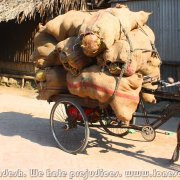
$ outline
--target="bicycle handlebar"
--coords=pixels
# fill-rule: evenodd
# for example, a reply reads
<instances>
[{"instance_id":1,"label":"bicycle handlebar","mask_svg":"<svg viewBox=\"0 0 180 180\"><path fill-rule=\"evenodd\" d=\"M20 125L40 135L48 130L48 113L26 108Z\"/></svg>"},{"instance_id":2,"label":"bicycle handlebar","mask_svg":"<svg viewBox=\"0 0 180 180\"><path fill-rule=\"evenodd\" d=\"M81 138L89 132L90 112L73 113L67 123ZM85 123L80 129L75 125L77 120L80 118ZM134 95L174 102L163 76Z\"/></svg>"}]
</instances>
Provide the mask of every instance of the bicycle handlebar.
<instances>
[{"instance_id":1,"label":"bicycle handlebar","mask_svg":"<svg viewBox=\"0 0 180 180\"><path fill-rule=\"evenodd\" d=\"M175 81L167 82L166 82L163 80L154 81L154 78L152 77L147 76L147 78L145 75L143 84L150 83L153 85L157 85L161 87L169 87L176 86L180 86L180 81L174 82Z\"/></svg>"},{"instance_id":2,"label":"bicycle handlebar","mask_svg":"<svg viewBox=\"0 0 180 180\"><path fill-rule=\"evenodd\" d=\"M163 80L157 80L159 81L151 82L152 85L158 85L162 87L169 87L176 86L180 86L180 81L179 81L172 83L168 83Z\"/></svg>"},{"instance_id":3,"label":"bicycle handlebar","mask_svg":"<svg viewBox=\"0 0 180 180\"><path fill-rule=\"evenodd\" d=\"M151 82L152 85L158 85L162 86L166 85L166 81L165 83L164 80L157 80L159 81Z\"/></svg>"}]
</instances>

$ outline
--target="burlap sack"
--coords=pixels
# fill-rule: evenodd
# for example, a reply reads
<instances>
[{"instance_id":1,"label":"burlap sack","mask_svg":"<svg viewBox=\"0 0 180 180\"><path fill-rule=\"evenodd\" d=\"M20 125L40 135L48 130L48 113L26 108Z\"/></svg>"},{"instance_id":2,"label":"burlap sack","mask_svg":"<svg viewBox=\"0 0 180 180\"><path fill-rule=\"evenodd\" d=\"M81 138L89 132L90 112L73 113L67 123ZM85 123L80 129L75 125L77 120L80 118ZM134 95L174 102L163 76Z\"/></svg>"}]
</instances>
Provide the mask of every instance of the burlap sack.
<instances>
[{"instance_id":1,"label":"burlap sack","mask_svg":"<svg viewBox=\"0 0 180 180\"><path fill-rule=\"evenodd\" d=\"M46 32L46 27L41 25L40 23L39 26L39 31L35 34L34 39L34 48L37 49L38 47L42 47L43 47L41 51L41 48L40 48L40 50L39 50L41 54L43 53L48 53L44 51L43 52L43 48L47 48L46 51L48 51L48 52L55 48L56 43L57 45L57 40L51 35ZM47 56L46 54L44 55Z\"/></svg>"},{"instance_id":2,"label":"burlap sack","mask_svg":"<svg viewBox=\"0 0 180 180\"><path fill-rule=\"evenodd\" d=\"M110 47L114 44L115 40L118 40L120 36L120 27L118 19L110 13L105 11L99 11L91 17L85 20L81 26L80 30L79 31L80 35L84 35L82 42L82 47L84 51L84 52L87 56L91 56L94 57L98 54L103 50ZM97 37L96 39L95 36L92 36L91 39L86 37L88 35L96 35ZM97 47L97 49L94 48Z\"/></svg>"},{"instance_id":3,"label":"burlap sack","mask_svg":"<svg viewBox=\"0 0 180 180\"><path fill-rule=\"evenodd\" d=\"M73 36L77 36L79 33L79 29L84 20L89 17L94 13L92 12L84 12L72 10L66 13L67 14L60 15L46 23L46 30L48 33L54 37L59 41L65 40L67 38Z\"/></svg>"},{"instance_id":4,"label":"burlap sack","mask_svg":"<svg viewBox=\"0 0 180 180\"><path fill-rule=\"evenodd\" d=\"M95 57L99 54L105 49L106 49L106 48L104 44L99 37L95 34L88 34L84 36L83 36L82 40L82 44L81 46L83 49L83 53L88 56L91 57Z\"/></svg>"},{"instance_id":5,"label":"burlap sack","mask_svg":"<svg viewBox=\"0 0 180 180\"><path fill-rule=\"evenodd\" d=\"M81 26L79 33L85 35L83 38L82 43L82 47L84 51L84 53L88 56L94 57L96 56L106 48L108 49L114 44L115 40L121 39L120 38L120 36L123 36L122 30L122 26L127 32L129 32L139 26L143 26L147 21L150 14L143 11L135 12L130 11L127 7L121 6L123 8L110 8L103 10L98 11L98 12L89 18L86 19ZM94 37L95 34L98 37ZM86 35L89 36L87 39Z\"/></svg>"},{"instance_id":6,"label":"burlap sack","mask_svg":"<svg viewBox=\"0 0 180 180\"><path fill-rule=\"evenodd\" d=\"M160 69L161 61L158 57L154 56L151 56L147 61L147 63L143 65L139 71L142 75L147 76L151 76L153 77L157 76L157 78L160 78Z\"/></svg>"},{"instance_id":7,"label":"burlap sack","mask_svg":"<svg viewBox=\"0 0 180 180\"><path fill-rule=\"evenodd\" d=\"M57 53L53 51L49 56L45 57L39 58L35 61L34 60L35 67L39 68L43 68L42 69L47 67L51 67L55 66L62 65L60 61L59 60L58 54L55 54Z\"/></svg>"},{"instance_id":8,"label":"burlap sack","mask_svg":"<svg viewBox=\"0 0 180 180\"><path fill-rule=\"evenodd\" d=\"M80 75L76 77L73 77L69 72L67 75L67 85L69 90L71 94L77 95L81 97L88 97L92 99L95 99L102 103L103 103L107 102L112 95L114 91L116 82L116 78L108 74L101 72L100 73L100 68L95 65L88 68L84 69ZM139 100L139 93L141 89L142 83L142 76L137 74L135 74L131 76L126 78L122 78L115 97L114 98L110 103L110 104L116 115L118 119L119 119L127 123L131 120L132 116L132 115L136 110Z\"/></svg>"},{"instance_id":9,"label":"burlap sack","mask_svg":"<svg viewBox=\"0 0 180 180\"><path fill-rule=\"evenodd\" d=\"M33 62L36 68L40 69L44 67L45 60L43 59L39 59Z\"/></svg>"},{"instance_id":10,"label":"burlap sack","mask_svg":"<svg viewBox=\"0 0 180 180\"><path fill-rule=\"evenodd\" d=\"M35 75L35 81L37 82L41 82L46 81L46 71L44 70L38 70Z\"/></svg>"},{"instance_id":11,"label":"burlap sack","mask_svg":"<svg viewBox=\"0 0 180 180\"><path fill-rule=\"evenodd\" d=\"M39 92L39 96L38 94L37 99L48 100L51 96L58 95L58 94L67 92L66 75L66 71L61 67L55 67L53 68L46 68L42 74L43 78L43 81L37 81L37 87ZM44 79L44 75L45 77L45 82Z\"/></svg>"},{"instance_id":12,"label":"burlap sack","mask_svg":"<svg viewBox=\"0 0 180 180\"><path fill-rule=\"evenodd\" d=\"M57 65L61 64L60 63L58 59L58 56L55 51L54 53L55 47L57 43L56 39L50 35L45 31L45 27L41 25L39 25L39 30L36 34L34 38L34 49L35 49L30 58L35 63L36 67L41 68ZM42 61L43 60L45 61Z\"/></svg>"},{"instance_id":13,"label":"burlap sack","mask_svg":"<svg viewBox=\"0 0 180 180\"><path fill-rule=\"evenodd\" d=\"M153 77L154 82L155 81L160 80L160 68L161 62L159 58L155 57L151 57L147 62L147 64L142 67L139 71L139 73L140 73L144 76L148 76ZM156 103L156 99L154 95L145 93L142 93L142 97L144 101L150 103L154 104ZM152 89L157 89L158 86L157 85L153 85L150 83L145 83L147 84L143 84L144 89L145 88Z\"/></svg>"},{"instance_id":14,"label":"burlap sack","mask_svg":"<svg viewBox=\"0 0 180 180\"><path fill-rule=\"evenodd\" d=\"M156 99L154 95L152 94L146 93L142 93L142 97L143 101L151 104L156 104ZM148 84L143 84L143 87L149 89L157 89L157 86L155 85L150 84L152 83L146 83Z\"/></svg>"},{"instance_id":15,"label":"burlap sack","mask_svg":"<svg viewBox=\"0 0 180 180\"><path fill-rule=\"evenodd\" d=\"M146 25L141 28L144 30L139 29L135 29L128 33L132 46L132 48L136 51L133 51L131 58L131 63L128 68L127 71L126 75L129 76L136 72L143 66L147 63L147 61L151 56L152 52L146 50L152 50L151 42L154 43L155 39L153 31L147 26ZM115 42L113 46L106 50L100 55L97 57L98 63L100 66L104 66L108 65L109 67L110 72L112 71L110 66L112 62L113 64L119 61L120 65L121 65L126 62L129 58L130 54L130 45L126 38L124 37L120 40ZM120 70L116 70L113 74L119 74ZM149 35L147 37L146 33L147 34ZM121 69L121 67L118 68ZM141 50L142 49L143 49L145 50Z\"/></svg>"},{"instance_id":16,"label":"burlap sack","mask_svg":"<svg viewBox=\"0 0 180 180\"><path fill-rule=\"evenodd\" d=\"M93 59L84 55L84 54L77 38L78 37L70 37L65 40L58 43L56 47L57 52L58 50L59 55L59 59L63 65L65 69L66 69L72 73L75 73L74 71L79 72L85 67L86 67L93 63ZM73 69L73 72L72 71Z\"/></svg>"},{"instance_id":17,"label":"burlap sack","mask_svg":"<svg viewBox=\"0 0 180 180\"><path fill-rule=\"evenodd\" d=\"M117 7L115 8L109 8L104 10L109 12L110 12L110 13L118 18L123 27L126 31L130 31L139 27L140 26L141 26L145 25L149 17L149 16L151 13L143 11L134 12L129 10L129 8L125 6L122 6L118 8Z\"/></svg>"}]
</instances>

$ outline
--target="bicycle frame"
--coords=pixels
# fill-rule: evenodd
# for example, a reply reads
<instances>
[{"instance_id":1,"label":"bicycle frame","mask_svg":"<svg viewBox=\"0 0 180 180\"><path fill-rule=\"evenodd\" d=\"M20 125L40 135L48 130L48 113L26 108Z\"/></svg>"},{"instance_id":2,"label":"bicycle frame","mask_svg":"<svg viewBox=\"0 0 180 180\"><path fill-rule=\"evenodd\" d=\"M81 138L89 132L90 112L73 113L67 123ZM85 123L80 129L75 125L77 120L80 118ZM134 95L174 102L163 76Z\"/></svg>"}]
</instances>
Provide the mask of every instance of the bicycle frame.
<instances>
[{"instance_id":1,"label":"bicycle frame","mask_svg":"<svg viewBox=\"0 0 180 180\"><path fill-rule=\"evenodd\" d=\"M142 98L140 98L139 106L141 110L142 114L143 115L135 114L134 113L133 118L138 117L145 118L146 124L151 126L155 129L159 128L159 127L165 123L178 112L179 109L180 111L180 93L175 93L173 94L169 92L165 92L158 90L154 90L150 89L142 88L142 90L140 94L142 93L146 93L153 94L156 98L160 98L162 100L173 101L173 103L168 104L164 110L162 114L158 115L156 115L148 114L144 105L144 103L142 100ZM155 119L154 121L150 123L149 120L150 119Z\"/></svg>"}]
</instances>

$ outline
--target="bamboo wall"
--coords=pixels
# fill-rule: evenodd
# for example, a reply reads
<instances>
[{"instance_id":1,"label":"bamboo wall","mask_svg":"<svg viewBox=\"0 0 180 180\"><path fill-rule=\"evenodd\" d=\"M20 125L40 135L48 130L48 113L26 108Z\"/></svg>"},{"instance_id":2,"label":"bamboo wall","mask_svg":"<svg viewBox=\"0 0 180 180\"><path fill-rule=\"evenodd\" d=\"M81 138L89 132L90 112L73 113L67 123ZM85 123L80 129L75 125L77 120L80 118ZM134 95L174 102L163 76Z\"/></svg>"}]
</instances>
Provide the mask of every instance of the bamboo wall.
<instances>
[{"instance_id":1,"label":"bamboo wall","mask_svg":"<svg viewBox=\"0 0 180 180\"><path fill-rule=\"evenodd\" d=\"M30 20L32 21L26 21L21 24L18 24L13 21L9 21L8 23L1 22L0 25L0 37L1 41L0 46L0 72L3 73L23 74L30 75L34 74L34 67L31 61L30 60L30 55L32 54L33 50L33 42L34 34L35 34L38 23L38 21Z\"/></svg>"}]
</instances>

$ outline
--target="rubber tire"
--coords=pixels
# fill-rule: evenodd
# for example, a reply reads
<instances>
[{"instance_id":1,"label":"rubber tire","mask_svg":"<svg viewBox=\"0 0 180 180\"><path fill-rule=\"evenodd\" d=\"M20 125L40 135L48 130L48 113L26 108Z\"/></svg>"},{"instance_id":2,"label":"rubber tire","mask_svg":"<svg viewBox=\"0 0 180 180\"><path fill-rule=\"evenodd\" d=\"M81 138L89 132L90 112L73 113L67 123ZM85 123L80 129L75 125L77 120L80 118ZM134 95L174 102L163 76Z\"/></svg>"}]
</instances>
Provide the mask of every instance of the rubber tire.
<instances>
[{"instance_id":1,"label":"rubber tire","mask_svg":"<svg viewBox=\"0 0 180 180\"><path fill-rule=\"evenodd\" d=\"M108 126L104 124L102 119L99 120L100 124L105 131L110 135L118 137L123 137L127 135L128 135L129 131L128 129L124 132L114 133L116 132L111 131L109 127ZM124 129L120 127L122 126L120 126L118 127L121 129Z\"/></svg>"},{"instance_id":2,"label":"rubber tire","mask_svg":"<svg viewBox=\"0 0 180 180\"><path fill-rule=\"evenodd\" d=\"M64 151L68 153L75 154L82 152L86 147L88 143L88 139L90 134L89 126L88 125L88 121L83 109L81 107L74 99L68 98L62 98L60 99L56 102L55 103L53 107L52 108L50 116L50 123L51 131L56 142L59 148ZM57 138L56 133L54 129L53 124L54 119L53 119L55 111L58 106L58 105L64 103L62 104L66 103L64 102L72 104L72 105L77 108L80 113L81 113L84 124L83 127L84 125L85 131L85 135L83 143L78 149L74 150L69 150L60 143Z\"/></svg>"}]
</instances>

